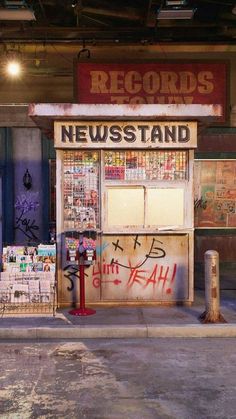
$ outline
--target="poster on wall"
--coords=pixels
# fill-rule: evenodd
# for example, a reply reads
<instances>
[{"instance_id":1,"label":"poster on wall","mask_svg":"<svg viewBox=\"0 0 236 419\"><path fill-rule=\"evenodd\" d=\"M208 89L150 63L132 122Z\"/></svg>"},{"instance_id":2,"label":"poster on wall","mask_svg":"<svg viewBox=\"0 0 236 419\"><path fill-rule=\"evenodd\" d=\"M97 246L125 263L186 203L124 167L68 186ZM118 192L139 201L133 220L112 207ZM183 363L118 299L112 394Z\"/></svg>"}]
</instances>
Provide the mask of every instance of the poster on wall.
<instances>
[{"instance_id":1,"label":"poster on wall","mask_svg":"<svg viewBox=\"0 0 236 419\"><path fill-rule=\"evenodd\" d=\"M75 94L75 102L82 103L133 104L218 104L222 106L224 116L216 121L222 123L227 120L227 79L228 67L227 63L222 61L216 62L203 62L167 62L145 63L103 63L77 62L75 66Z\"/></svg>"},{"instance_id":2,"label":"poster on wall","mask_svg":"<svg viewBox=\"0 0 236 419\"><path fill-rule=\"evenodd\" d=\"M197 228L236 228L236 160L196 160L194 168L194 204L195 226Z\"/></svg>"}]
</instances>

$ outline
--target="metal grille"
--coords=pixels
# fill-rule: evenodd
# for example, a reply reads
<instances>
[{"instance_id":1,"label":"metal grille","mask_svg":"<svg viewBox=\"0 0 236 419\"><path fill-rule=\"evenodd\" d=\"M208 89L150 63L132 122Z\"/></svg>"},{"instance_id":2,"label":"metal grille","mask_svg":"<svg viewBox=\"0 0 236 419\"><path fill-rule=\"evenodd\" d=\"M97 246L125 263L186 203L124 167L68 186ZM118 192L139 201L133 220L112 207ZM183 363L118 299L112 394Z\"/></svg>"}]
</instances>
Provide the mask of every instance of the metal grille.
<instances>
[{"instance_id":1,"label":"metal grille","mask_svg":"<svg viewBox=\"0 0 236 419\"><path fill-rule=\"evenodd\" d=\"M90 228L99 228L99 153L95 151L64 151L64 229L71 229L75 228L79 230Z\"/></svg>"},{"instance_id":2,"label":"metal grille","mask_svg":"<svg viewBox=\"0 0 236 419\"><path fill-rule=\"evenodd\" d=\"M34 314L55 313L56 303L56 290L54 277L50 274L48 275L42 272L36 273L23 273L21 272L14 274L3 272L0 279L0 314Z\"/></svg>"},{"instance_id":3,"label":"metal grille","mask_svg":"<svg viewBox=\"0 0 236 419\"><path fill-rule=\"evenodd\" d=\"M143 180L153 181L158 180L183 180L187 179L187 151L125 151L105 151L105 180L128 180L130 181Z\"/></svg>"},{"instance_id":4,"label":"metal grille","mask_svg":"<svg viewBox=\"0 0 236 419\"><path fill-rule=\"evenodd\" d=\"M31 301L26 303L24 300L22 302L20 297L18 302L12 302L4 301L6 298L6 294L0 293L0 316L3 316L5 314L39 314L37 315L48 314L55 315L56 308L55 291L49 295L47 294L41 294L41 301L37 302L38 301Z\"/></svg>"}]
</instances>

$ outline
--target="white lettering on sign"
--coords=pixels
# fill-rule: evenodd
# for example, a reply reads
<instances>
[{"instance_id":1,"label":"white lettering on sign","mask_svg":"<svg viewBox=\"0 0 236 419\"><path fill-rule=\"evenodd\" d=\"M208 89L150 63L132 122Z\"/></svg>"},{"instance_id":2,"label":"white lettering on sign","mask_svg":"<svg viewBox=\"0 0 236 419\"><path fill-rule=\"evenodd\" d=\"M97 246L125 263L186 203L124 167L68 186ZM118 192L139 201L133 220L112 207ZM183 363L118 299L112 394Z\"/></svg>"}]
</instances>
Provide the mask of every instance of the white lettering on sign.
<instances>
[{"instance_id":1,"label":"white lettering on sign","mask_svg":"<svg viewBox=\"0 0 236 419\"><path fill-rule=\"evenodd\" d=\"M121 122L95 122L81 121L77 123L73 122L55 122L55 147L60 148L120 148L122 147L127 148L131 147L140 148L191 148L196 147L197 129L197 124L194 122L172 122L150 123L149 121Z\"/></svg>"}]
</instances>

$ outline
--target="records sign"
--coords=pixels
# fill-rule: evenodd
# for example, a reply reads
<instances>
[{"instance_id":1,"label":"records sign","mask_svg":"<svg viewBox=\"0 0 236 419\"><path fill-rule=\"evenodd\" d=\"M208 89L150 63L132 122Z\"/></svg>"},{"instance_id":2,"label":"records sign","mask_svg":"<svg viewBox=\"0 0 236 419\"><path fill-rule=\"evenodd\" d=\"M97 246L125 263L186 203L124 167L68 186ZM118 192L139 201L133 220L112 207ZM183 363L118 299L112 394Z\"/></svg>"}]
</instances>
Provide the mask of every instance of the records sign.
<instances>
[{"instance_id":1,"label":"records sign","mask_svg":"<svg viewBox=\"0 0 236 419\"><path fill-rule=\"evenodd\" d=\"M76 67L75 99L78 103L97 104L95 103L108 104L208 104L218 104L222 106L223 110L223 115L221 122L225 122L227 115L226 107L227 99L227 63L222 62L194 62L190 63L182 62L133 63L88 63L79 62Z\"/></svg>"}]
</instances>

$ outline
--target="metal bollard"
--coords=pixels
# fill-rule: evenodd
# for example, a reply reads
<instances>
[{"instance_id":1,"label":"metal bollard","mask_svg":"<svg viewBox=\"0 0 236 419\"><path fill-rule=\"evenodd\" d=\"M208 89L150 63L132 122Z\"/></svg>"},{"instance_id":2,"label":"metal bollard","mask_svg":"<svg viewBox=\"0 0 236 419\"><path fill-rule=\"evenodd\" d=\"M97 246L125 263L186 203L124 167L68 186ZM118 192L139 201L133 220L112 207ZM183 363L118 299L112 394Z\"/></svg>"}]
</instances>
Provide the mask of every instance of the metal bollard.
<instances>
[{"instance_id":1,"label":"metal bollard","mask_svg":"<svg viewBox=\"0 0 236 419\"><path fill-rule=\"evenodd\" d=\"M217 251L213 250L209 250L205 252L204 258L205 278L205 298L206 310L199 316L199 320L203 323L226 323L226 321L220 312L220 297L219 274L219 255Z\"/></svg>"}]
</instances>

